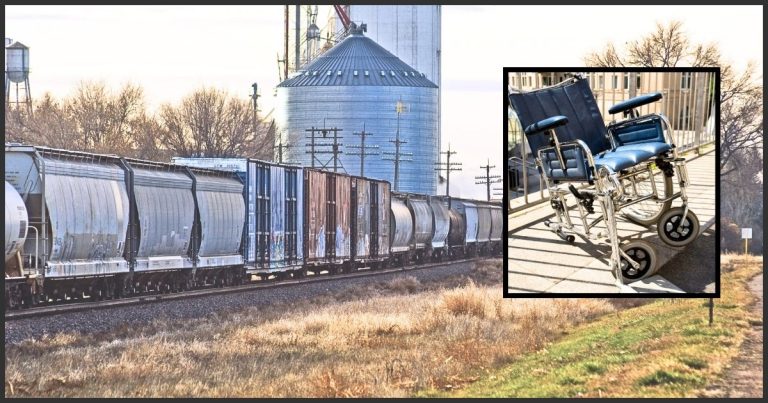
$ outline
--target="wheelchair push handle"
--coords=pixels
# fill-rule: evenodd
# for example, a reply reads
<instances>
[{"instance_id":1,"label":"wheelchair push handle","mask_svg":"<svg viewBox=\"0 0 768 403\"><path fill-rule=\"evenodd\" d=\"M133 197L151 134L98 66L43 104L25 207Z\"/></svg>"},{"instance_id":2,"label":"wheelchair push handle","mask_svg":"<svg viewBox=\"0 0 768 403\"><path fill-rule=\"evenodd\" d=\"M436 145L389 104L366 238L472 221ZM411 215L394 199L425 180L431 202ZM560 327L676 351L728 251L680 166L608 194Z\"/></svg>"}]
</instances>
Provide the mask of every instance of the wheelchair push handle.
<instances>
[{"instance_id":1,"label":"wheelchair push handle","mask_svg":"<svg viewBox=\"0 0 768 403\"><path fill-rule=\"evenodd\" d=\"M634 109L639 107L662 99L662 94L658 92L655 93L647 94L635 97L625 101L616 104L609 109L609 114L614 114L622 112L627 113Z\"/></svg>"},{"instance_id":2,"label":"wheelchair push handle","mask_svg":"<svg viewBox=\"0 0 768 403\"><path fill-rule=\"evenodd\" d=\"M568 123L568 117L560 115L559 116L555 116L544 119L535 123L531 124L524 129L525 135L532 135L544 132L551 129L564 125Z\"/></svg>"}]
</instances>

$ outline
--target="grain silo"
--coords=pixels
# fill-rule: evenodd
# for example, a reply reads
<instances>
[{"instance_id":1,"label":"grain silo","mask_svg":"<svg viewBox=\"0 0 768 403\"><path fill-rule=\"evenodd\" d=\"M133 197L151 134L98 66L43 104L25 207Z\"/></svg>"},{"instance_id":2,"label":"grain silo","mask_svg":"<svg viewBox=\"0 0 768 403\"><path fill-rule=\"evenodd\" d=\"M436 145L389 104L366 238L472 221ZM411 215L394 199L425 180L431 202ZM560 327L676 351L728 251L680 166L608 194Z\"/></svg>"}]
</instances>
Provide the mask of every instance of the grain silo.
<instances>
[{"instance_id":1,"label":"grain silo","mask_svg":"<svg viewBox=\"0 0 768 403\"><path fill-rule=\"evenodd\" d=\"M393 141L398 133L400 140L407 142L400 146L401 159L409 159L400 163L398 191L435 194L437 178L435 167L439 155L438 116L438 87L422 73L413 68L363 34L361 29L353 28L345 39L301 69L295 75L279 84L277 90L276 122L278 129L277 143L289 144L286 161L312 167L313 162L306 145L309 141L307 128L342 128L341 151L351 153L359 150L347 146L360 144L361 138L352 134L364 130L371 135L365 138L366 146L378 146L379 155L370 155L365 158L365 176L391 181L395 190L394 175L394 162L383 159L384 153L396 150ZM360 156L341 153L339 161L345 172L356 175L360 173ZM318 154L315 166L330 158L329 154ZM398 102L403 106L400 113L395 112Z\"/></svg>"}]
</instances>

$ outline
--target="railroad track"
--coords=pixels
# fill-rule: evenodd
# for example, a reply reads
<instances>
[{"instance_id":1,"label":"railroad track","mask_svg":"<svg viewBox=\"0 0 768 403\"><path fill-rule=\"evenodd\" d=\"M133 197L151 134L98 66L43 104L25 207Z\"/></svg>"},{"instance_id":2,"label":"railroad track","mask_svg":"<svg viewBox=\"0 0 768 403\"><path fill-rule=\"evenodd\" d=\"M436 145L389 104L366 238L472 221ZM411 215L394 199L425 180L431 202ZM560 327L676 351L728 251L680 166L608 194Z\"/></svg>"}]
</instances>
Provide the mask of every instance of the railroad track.
<instances>
[{"instance_id":1,"label":"railroad track","mask_svg":"<svg viewBox=\"0 0 768 403\"><path fill-rule=\"evenodd\" d=\"M357 278L372 277L385 274L422 270L445 265L451 265L491 259L495 257L479 257L475 258L422 264L403 267L372 270L367 269L350 273L330 275L316 274L299 279L277 280L269 280L241 285L222 288L208 288L177 293L143 295L112 300L96 301L88 301L30 308L6 312L5 317L6 322L18 319L49 316L74 312L105 309L150 303L201 297L206 296L245 292L257 289L265 289L285 287L313 283L326 282L349 278Z\"/></svg>"}]
</instances>

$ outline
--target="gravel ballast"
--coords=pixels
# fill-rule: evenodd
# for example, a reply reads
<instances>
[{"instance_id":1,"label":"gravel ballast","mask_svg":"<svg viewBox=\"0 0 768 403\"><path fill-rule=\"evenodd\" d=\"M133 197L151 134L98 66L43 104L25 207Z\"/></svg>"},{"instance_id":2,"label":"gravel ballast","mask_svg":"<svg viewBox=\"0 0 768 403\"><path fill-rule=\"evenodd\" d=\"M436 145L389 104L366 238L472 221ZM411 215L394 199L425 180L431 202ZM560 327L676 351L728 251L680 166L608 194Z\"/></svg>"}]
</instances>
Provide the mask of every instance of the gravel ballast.
<instances>
[{"instance_id":1,"label":"gravel ballast","mask_svg":"<svg viewBox=\"0 0 768 403\"><path fill-rule=\"evenodd\" d=\"M344 290L362 287L375 283L384 283L399 277L410 276L424 284L441 282L451 278L467 278L472 273L475 263L465 262L430 268L382 274L374 277L342 278L317 283L299 284L218 295L210 295L176 300L160 301L137 305L123 306L58 314L50 316L17 319L5 323L5 346L12 345L27 340L39 339L45 335L51 336L63 332L69 333L77 332L83 335L113 331L123 326L139 326L148 324L159 319L172 321L176 320L202 318L214 315L227 314L254 307L259 309L277 305L283 305L331 294L343 294Z\"/></svg>"}]
</instances>

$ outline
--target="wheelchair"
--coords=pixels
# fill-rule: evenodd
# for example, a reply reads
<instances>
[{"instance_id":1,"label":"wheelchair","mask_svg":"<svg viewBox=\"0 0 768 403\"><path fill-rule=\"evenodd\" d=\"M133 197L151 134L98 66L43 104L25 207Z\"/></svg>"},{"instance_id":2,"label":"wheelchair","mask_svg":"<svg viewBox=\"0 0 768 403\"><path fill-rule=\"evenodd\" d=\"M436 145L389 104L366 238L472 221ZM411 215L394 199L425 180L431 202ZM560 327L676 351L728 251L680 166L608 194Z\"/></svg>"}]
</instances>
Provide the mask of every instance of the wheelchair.
<instances>
[{"instance_id":1,"label":"wheelchair","mask_svg":"<svg viewBox=\"0 0 768 403\"><path fill-rule=\"evenodd\" d=\"M508 98L521 123L539 172L544 179L549 192L549 201L554 212L554 221L544 221L548 228L568 243L575 243L575 234L589 241L599 241L606 239L611 248L610 266L618 287L653 275L658 269L656 252L650 243L639 239L631 240L622 244L619 239L616 214L622 214L627 220L646 227L655 225L661 242L674 247L683 247L696 239L700 228L698 218L688 207L686 189L689 183L685 160L679 156L674 143L674 131L664 114L651 113L640 116L639 107L661 100L662 93L645 94L619 103L608 109L611 115L622 114L606 126L585 76L577 75L558 84L529 92L509 91ZM578 218L572 219L570 213L574 208L578 210ZM672 207L675 199L680 199L682 206ZM567 199L572 196L575 206L568 206ZM598 231L596 226L602 222L606 229ZM674 176L679 186L678 192L673 187ZM602 211L595 212L595 201Z\"/></svg>"}]
</instances>

